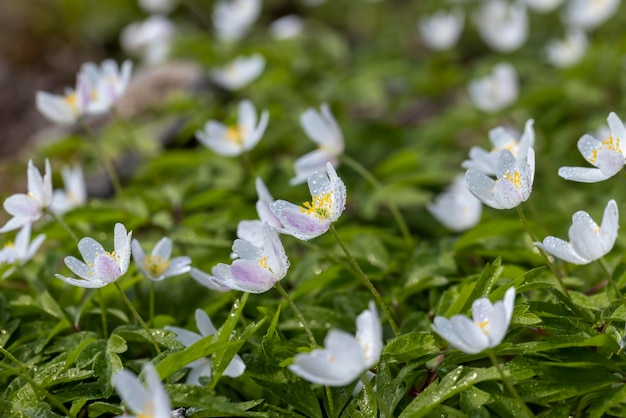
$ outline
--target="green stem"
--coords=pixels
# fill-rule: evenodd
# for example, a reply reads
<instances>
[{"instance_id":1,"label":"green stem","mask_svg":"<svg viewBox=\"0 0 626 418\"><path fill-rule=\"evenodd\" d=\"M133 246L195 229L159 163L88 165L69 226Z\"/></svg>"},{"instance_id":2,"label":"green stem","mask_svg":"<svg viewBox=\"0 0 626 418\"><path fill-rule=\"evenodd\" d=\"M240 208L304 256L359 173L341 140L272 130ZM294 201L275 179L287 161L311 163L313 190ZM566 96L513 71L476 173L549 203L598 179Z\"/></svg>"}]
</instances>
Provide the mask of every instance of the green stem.
<instances>
[{"instance_id":1,"label":"green stem","mask_svg":"<svg viewBox=\"0 0 626 418\"><path fill-rule=\"evenodd\" d=\"M616 293L619 297L623 301L624 297L621 291L617 285L613 280L612 276L607 267L602 257L601 259L596 260L597 265L599 266L602 271L607 277L608 283L610 283Z\"/></svg>"},{"instance_id":2,"label":"green stem","mask_svg":"<svg viewBox=\"0 0 626 418\"><path fill-rule=\"evenodd\" d=\"M304 317L289 295L279 282L281 281L277 281L274 286L288 303L298 318L299 321L302 325L307 335L312 346L315 347L318 345L313 334L311 330L306 322Z\"/></svg>"},{"instance_id":3,"label":"green stem","mask_svg":"<svg viewBox=\"0 0 626 418\"><path fill-rule=\"evenodd\" d=\"M370 395L376 399L382 418L392 418L392 414L390 410L389 412L388 406L384 399L380 395L373 387L370 382L370 381L367 377L367 371L361 375L360 380L362 383L365 390L370 393Z\"/></svg>"},{"instance_id":4,"label":"green stem","mask_svg":"<svg viewBox=\"0 0 626 418\"><path fill-rule=\"evenodd\" d=\"M253 179L257 177L257 173L253 163L252 162L247 152L243 152L240 157L242 164L245 173L250 175Z\"/></svg>"},{"instance_id":5,"label":"green stem","mask_svg":"<svg viewBox=\"0 0 626 418\"><path fill-rule=\"evenodd\" d=\"M334 402L331 389L329 386L325 386L325 391L328 403L329 411L330 418L334 418L337 416L334 404Z\"/></svg>"},{"instance_id":6,"label":"green stem","mask_svg":"<svg viewBox=\"0 0 626 418\"><path fill-rule=\"evenodd\" d=\"M351 265L363 282L373 295L377 302L384 312L393 331L396 337L400 335L399 329L392 316L391 311L376 288L374 286L370 280L360 267L344 243L339 236L333 224L331 224L330 229L336 240L342 249Z\"/></svg>"},{"instance_id":7,"label":"green stem","mask_svg":"<svg viewBox=\"0 0 626 418\"><path fill-rule=\"evenodd\" d=\"M571 296L560 274L554 265L550 260L548 254L541 248L537 247L540 253L544 259L547 265L557 279L566 297L571 300ZM535 236L530 227L527 221L522 208L521 204L516 207L516 209L521 221L526 231L530 237L533 242L540 242Z\"/></svg>"},{"instance_id":8,"label":"green stem","mask_svg":"<svg viewBox=\"0 0 626 418\"><path fill-rule=\"evenodd\" d=\"M101 318L102 325L103 329L103 334L105 339L108 339L108 333L107 314L106 305L105 303L102 289L98 288L97 291L99 299Z\"/></svg>"},{"instance_id":9,"label":"green stem","mask_svg":"<svg viewBox=\"0 0 626 418\"><path fill-rule=\"evenodd\" d=\"M391 212L402 234L406 244L411 249L414 245L413 239L411 235L405 220L396 205L392 201L387 201L386 204ZM364 167L357 161L344 154L341 159L351 168L358 173L376 189L380 190L382 187L381 183Z\"/></svg>"},{"instance_id":10,"label":"green stem","mask_svg":"<svg viewBox=\"0 0 626 418\"><path fill-rule=\"evenodd\" d=\"M117 281L114 284L124 302L127 306L137 321L146 332L149 338L153 344L157 353L157 354L161 355L161 351L156 341L153 336L151 331L143 320L121 288Z\"/></svg>"},{"instance_id":11,"label":"green stem","mask_svg":"<svg viewBox=\"0 0 626 418\"><path fill-rule=\"evenodd\" d=\"M155 282L151 280L150 281L150 285L149 304L149 322L151 326L154 326L154 308L155 288Z\"/></svg>"},{"instance_id":12,"label":"green stem","mask_svg":"<svg viewBox=\"0 0 626 418\"><path fill-rule=\"evenodd\" d=\"M67 224L60 215L50 210L46 209L45 211L53 217L62 227L78 245L79 241L79 240L77 236Z\"/></svg>"},{"instance_id":13,"label":"green stem","mask_svg":"<svg viewBox=\"0 0 626 418\"><path fill-rule=\"evenodd\" d=\"M116 196L121 196L122 189L120 181L116 174L114 169L112 165L103 150L100 143L89 126L84 119L80 119L82 125L88 134L93 140L94 145L97 155L97 159L100 161L112 183Z\"/></svg>"},{"instance_id":14,"label":"green stem","mask_svg":"<svg viewBox=\"0 0 626 418\"><path fill-rule=\"evenodd\" d=\"M512 395L524 409L528 417L534 417L534 415L527 405L520 396L508 378L501 367L499 362L495 355L493 349L489 349L485 351L500 375L504 384Z\"/></svg>"}]
</instances>

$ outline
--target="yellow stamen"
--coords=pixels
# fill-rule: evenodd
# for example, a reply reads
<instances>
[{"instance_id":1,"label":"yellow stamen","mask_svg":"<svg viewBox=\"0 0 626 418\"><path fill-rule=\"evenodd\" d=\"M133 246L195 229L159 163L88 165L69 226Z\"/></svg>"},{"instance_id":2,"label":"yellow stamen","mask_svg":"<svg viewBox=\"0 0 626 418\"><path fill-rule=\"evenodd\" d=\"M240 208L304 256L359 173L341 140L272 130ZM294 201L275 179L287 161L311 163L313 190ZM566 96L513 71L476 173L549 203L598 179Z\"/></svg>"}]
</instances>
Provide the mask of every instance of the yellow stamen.
<instances>
[{"instance_id":1,"label":"yellow stamen","mask_svg":"<svg viewBox=\"0 0 626 418\"><path fill-rule=\"evenodd\" d=\"M478 327L487 335L489 335L489 331L490 330L486 329L489 325L489 321L487 320L486 320L479 323L477 323Z\"/></svg>"},{"instance_id":2,"label":"yellow stamen","mask_svg":"<svg viewBox=\"0 0 626 418\"><path fill-rule=\"evenodd\" d=\"M14 248L14 244L13 241L10 241L6 243L3 248Z\"/></svg>"},{"instance_id":3,"label":"yellow stamen","mask_svg":"<svg viewBox=\"0 0 626 418\"><path fill-rule=\"evenodd\" d=\"M146 408L145 412L142 412L136 415L136 418L153 418L153 409L151 404L148 404L147 406L146 404Z\"/></svg>"},{"instance_id":4,"label":"yellow stamen","mask_svg":"<svg viewBox=\"0 0 626 418\"><path fill-rule=\"evenodd\" d=\"M227 129L227 130L225 134L225 137L228 141L241 145L243 144L245 132L245 128L243 127L232 126Z\"/></svg>"},{"instance_id":5,"label":"yellow stamen","mask_svg":"<svg viewBox=\"0 0 626 418\"><path fill-rule=\"evenodd\" d=\"M591 156L589 160L590 162L595 163L598 157L598 152L603 150L607 150L622 153L620 145L620 138L615 138L611 135L606 139L602 142L602 148L592 150Z\"/></svg>"},{"instance_id":6,"label":"yellow stamen","mask_svg":"<svg viewBox=\"0 0 626 418\"><path fill-rule=\"evenodd\" d=\"M332 214L332 191L318 195L314 195L312 201L313 202L304 202L302 207L300 207L300 211L308 215L313 215L319 219L326 220L324 219L329 219Z\"/></svg>"},{"instance_id":7,"label":"yellow stamen","mask_svg":"<svg viewBox=\"0 0 626 418\"><path fill-rule=\"evenodd\" d=\"M77 96L75 92L68 94L64 97L64 101L68 104L69 104L72 109L76 111L78 109Z\"/></svg>"},{"instance_id":8,"label":"yellow stamen","mask_svg":"<svg viewBox=\"0 0 626 418\"><path fill-rule=\"evenodd\" d=\"M158 255L150 255L145 257L141 264L142 266L150 276L155 278L161 276L166 272L170 265L170 261L167 259Z\"/></svg>"},{"instance_id":9,"label":"yellow stamen","mask_svg":"<svg viewBox=\"0 0 626 418\"><path fill-rule=\"evenodd\" d=\"M508 170L504 176L504 180L505 179L509 181L518 189L522 188L521 176L520 174L517 170L513 172L513 176Z\"/></svg>"},{"instance_id":10,"label":"yellow stamen","mask_svg":"<svg viewBox=\"0 0 626 418\"><path fill-rule=\"evenodd\" d=\"M258 261L262 268L266 269L270 270L268 264L267 260L267 256L264 256L260 258L259 261Z\"/></svg>"}]
</instances>

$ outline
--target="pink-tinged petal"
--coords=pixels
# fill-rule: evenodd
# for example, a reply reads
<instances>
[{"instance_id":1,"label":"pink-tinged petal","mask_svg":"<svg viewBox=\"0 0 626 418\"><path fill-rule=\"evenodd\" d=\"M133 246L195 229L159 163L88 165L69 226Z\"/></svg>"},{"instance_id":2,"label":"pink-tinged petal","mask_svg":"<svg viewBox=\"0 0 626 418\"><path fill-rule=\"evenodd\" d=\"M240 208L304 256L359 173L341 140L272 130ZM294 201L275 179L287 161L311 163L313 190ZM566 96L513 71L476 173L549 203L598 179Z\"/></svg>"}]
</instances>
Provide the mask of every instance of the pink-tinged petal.
<instances>
[{"instance_id":1,"label":"pink-tinged petal","mask_svg":"<svg viewBox=\"0 0 626 418\"><path fill-rule=\"evenodd\" d=\"M93 264L96 258L101 255L105 254L106 252L100 243L89 237L85 237L80 240L78 246L79 251L84 260L88 264Z\"/></svg>"},{"instance_id":2,"label":"pink-tinged petal","mask_svg":"<svg viewBox=\"0 0 626 418\"><path fill-rule=\"evenodd\" d=\"M64 261L67 267L75 274L84 279L89 280L95 280L99 279L94 275L93 269L83 262L72 256L67 256L69 257L65 257Z\"/></svg>"},{"instance_id":3,"label":"pink-tinged petal","mask_svg":"<svg viewBox=\"0 0 626 418\"><path fill-rule=\"evenodd\" d=\"M496 201L500 209L510 209L518 206L523 201L523 197L520 189L515 186L511 181L504 179L499 179L496 183L492 191L494 200Z\"/></svg>"},{"instance_id":4,"label":"pink-tinged petal","mask_svg":"<svg viewBox=\"0 0 626 418\"><path fill-rule=\"evenodd\" d=\"M165 326L164 329L172 332L176 334L176 339L182 344L186 347L190 346L202 338L203 337L199 334L182 328L170 326Z\"/></svg>"},{"instance_id":5,"label":"pink-tinged petal","mask_svg":"<svg viewBox=\"0 0 626 418\"><path fill-rule=\"evenodd\" d=\"M144 412L146 407L150 402L150 395L132 372L126 370L122 370L112 376L112 382L115 387L118 394L126 406L132 411L136 413Z\"/></svg>"},{"instance_id":6,"label":"pink-tinged petal","mask_svg":"<svg viewBox=\"0 0 626 418\"><path fill-rule=\"evenodd\" d=\"M453 329L461 340L471 349L466 353L470 354L474 354L482 351L488 347L488 338L484 331L480 328L471 320L465 316L461 315L455 315L450 319Z\"/></svg>"},{"instance_id":7,"label":"pink-tinged petal","mask_svg":"<svg viewBox=\"0 0 626 418\"><path fill-rule=\"evenodd\" d=\"M363 352L363 356L365 364L365 368L370 368L378 362L383 348L382 328L376 307L374 302L370 301L368 309L364 311L357 317L356 324L357 330L355 338L361 347Z\"/></svg>"},{"instance_id":8,"label":"pink-tinged petal","mask_svg":"<svg viewBox=\"0 0 626 418\"><path fill-rule=\"evenodd\" d=\"M324 149L318 149L304 155L294 162L295 177L290 180L290 185L295 185L303 183L312 175L317 172L321 172L325 171L326 164L329 162L335 165L339 164L336 156Z\"/></svg>"},{"instance_id":9,"label":"pink-tinged petal","mask_svg":"<svg viewBox=\"0 0 626 418\"><path fill-rule=\"evenodd\" d=\"M549 236L544 239L543 243L535 242L535 245L540 248L558 258L567 262L579 265L587 264L592 261L583 257L577 253L571 244L561 239L551 236Z\"/></svg>"},{"instance_id":10,"label":"pink-tinged petal","mask_svg":"<svg viewBox=\"0 0 626 418\"><path fill-rule=\"evenodd\" d=\"M74 278L66 277L59 274L55 274L55 276L63 281L68 284L79 287L88 288L99 288L104 287L107 283L102 282L97 280L78 280Z\"/></svg>"},{"instance_id":11,"label":"pink-tinged petal","mask_svg":"<svg viewBox=\"0 0 626 418\"><path fill-rule=\"evenodd\" d=\"M203 337L216 334L218 329L216 329L207 313L201 309L196 309L195 313L195 317L196 325L198 329Z\"/></svg>"},{"instance_id":12,"label":"pink-tinged petal","mask_svg":"<svg viewBox=\"0 0 626 418\"><path fill-rule=\"evenodd\" d=\"M172 248L172 241L168 237L164 237L157 242L151 253L151 255L155 256L159 256L165 259L169 260L171 256Z\"/></svg>"},{"instance_id":13,"label":"pink-tinged petal","mask_svg":"<svg viewBox=\"0 0 626 418\"><path fill-rule=\"evenodd\" d=\"M115 259L108 255L101 255L96 258L94 262L94 271L98 279L107 284L116 281L120 277L122 273L120 267L117 263Z\"/></svg>"},{"instance_id":14,"label":"pink-tinged petal","mask_svg":"<svg viewBox=\"0 0 626 418\"><path fill-rule=\"evenodd\" d=\"M33 222L41 217L42 205L38 199L25 194L15 194L4 200L4 208L9 214L15 217L31 219L28 223Z\"/></svg>"},{"instance_id":15,"label":"pink-tinged petal","mask_svg":"<svg viewBox=\"0 0 626 418\"><path fill-rule=\"evenodd\" d=\"M260 266L259 262L248 260L235 260L232 264L230 269L232 276L233 283L240 289L250 293L262 293L272 288L277 280L274 274L268 270Z\"/></svg>"},{"instance_id":16,"label":"pink-tinged petal","mask_svg":"<svg viewBox=\"0 0 626 418\"><path fill-rule=\"evenodd\" d=\"M609 253L613 247L617 237L617 232L619 228L619 214L617 205L615 200L610 200L607 205L604 211L602 223L600 230L600 239L603 252Z\"/></svg>"},{"instance_id":17,"label":"pink-tinged petal","mask_svg":"<svg viewBox=\"0 0 626 418\"><path fill-rule=\"evenodd\" d=\"M286 201L279 200L272 204L272 210L281 222L284 228L286 233L302 240L309 240L323 234L329 229L332 222L329 220L321 220L312 215L308 215L302 212L300 208Z\"/></svg>"},{"instance_id":18,"label":"pink-tinged petal","mask_svg":"<svg viewBox=\"0 0 626 418\"><path fill-rule=\"evenodd\" d=\"M190 276L200 284L212 290L223 292L231 289L225 285L223 281L219 280L214 276L204 272L196 268L192 268L190 271Z\"/></svg>"},{"instance_id":19,"label":"pink-tinged petal","mask_svg":"<svg viewBox=\"0 0 626 418\"><path fill-rule=\"evenodd\" d=\"M586 183L593 183L603 181L609 178L609 177L602 173L601 169L594 168L572 167L566 167L568 166L559 168L558 173L559 176L567 180Z\"/></svg>"}]
</instances>

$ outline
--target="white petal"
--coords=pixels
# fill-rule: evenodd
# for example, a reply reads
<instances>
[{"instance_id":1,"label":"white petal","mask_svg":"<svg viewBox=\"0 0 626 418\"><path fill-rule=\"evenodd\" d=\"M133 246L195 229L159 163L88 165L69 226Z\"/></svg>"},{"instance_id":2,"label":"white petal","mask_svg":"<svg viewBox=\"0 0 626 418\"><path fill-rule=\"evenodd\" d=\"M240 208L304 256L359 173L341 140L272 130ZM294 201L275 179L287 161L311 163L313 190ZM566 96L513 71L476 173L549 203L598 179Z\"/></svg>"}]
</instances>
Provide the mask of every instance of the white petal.
<instances>
[{"instance_id":1,"label":"white petal","mask_svg":"<svg viewBox=\"0 0 626 418\"><path fill-rule=\"evenodd\" d=\"M69 257L65 257L64 261L67 267L75 274L84 279L89 280L96 280L94 273L92 268L91 268L86 264L76 258L72 256L67 256Z\"/></svg>"},{"instance_id":2,"label":"white petal","mask_svg":"<svg viewBox=\"0 0 626 418\"><path fill-rule=\"evenodd\" d=\"M615 137L622 141L626 140L626 130L624 124L618 116L613 112L611 112L607 119L608 124L611 131Z\"/></svg>"},{"instance_id":3,"label":"white petal","mask_svg":"<svg viewBox=\"0 0 626 418\"><path fill-rule=\"evenodd\" d=\"M357 317L356 324L357 330L356 335L356 339L363 351L365 364L365 368L370 368L378 362L383 348L382 329L379 316L374 302L370 301L368 309L364 311Z\"/></svg>"},{"instance_id":4,"label":"white petal","mask_svg":"<svg viewBox=\"0 0 626 418\"><path fill-rule=\"evenodd\" d=\"M117 222L114 229L114 238L115 260L119 266L121 274L125 274L128 268L130 261L131 248L130 244L132 235L132 231L127 233L127 231L123 224Z\"/></svg>"},{"instance_id":5,"label":"white petal","mask_svg":"<svg viewBox=\"0 0 626 418\"><path fill-rule=\"evenodd\" d=\"M99 288L104 287L107 283L95 280L92 281L88 280L78 280L74 278L66 277L59 274L55 274L55 276L63 281L68 284L79 287L88 288Z\"/></svg>"},{"instance_id":6,"label":"white petal","mask_svg":"<svg viewBox=\"0 0 626 418\"><path fill-rule=\"evenodd\" d=\"M478 327L475 323L465 316L461 315L455 315L450 319L453 329L461 340L465 342L470 349L467 353L472 354L480 352L488 347L488 338L484 331Z\"/></svg>"},{"instance_id":7,"label":"white petal","mask_svg":"<svg viewBox=\"0 0 626 418\"><path fill-rule=\"evenodd\" d=\"M245 364L242 359L239 355L235 355L232 360L224 371L222 375L228 376L234 378L241 376L244 372L246 368Z\"/></svg>"},{"instance_id":8,"label":"white petal","mask_svg":"<svg viewBox=\"0 0 626 418\"><path fill-rule=\"evenodd\" d=\"M159 256L164 259L169 260L171 255L172 249L172 241L168 237L164 237L160 240L159 240L153 249L151 255L155 256Z\"/></svg>"},{"instance_id":9,"label":"white petal","mask_svg":"<svg viewBox=\"0 0 626 418\"><path fill-rule=\"evenodd\" d=\"M473 353L473 348L469 346L466 342L459 337L454 329L450 320L440 316L435 317L433 327L432 325L433 330L449 343L451 346L457 349L466 353Z\"/></svg>"},{"instance_id":10,"label":"white petal","mask_svg":"<svg viewBox=\"0 0 626 418\"><path fill-rule=\"evenodd\" d=\"M466 173L465 178L468 189L472 193L481 201L485 204L496 209L502 209L502 206L494 198L492 190L495 186L495 181L486 175L474 169L469 169Z\"/></svg>"},{"instance_id":11,"label":"white petal","mask_svg":"<svg viewBox=\"0 0 626 418\"><path fill-rule=\"evenodd\" d=\"M608 253L612 249L617 237L617 233L619 226L619 217L618 208L615 200L610 200L607 204L603 216L602 224L600 228L600 238L603 252Z\"/></svg>"},{"instance_id":12,"label":"white petal","mask_svg":"<svg viewBox=\"0 0 626 418\"><path fill-rule=\"evenodd\" d=\"M124 369L113 375L112 380L118 394L126 406L135 413L148 412L144 409L150 404L150 395L132 372Z\"/></svg>"},{"instance_id":13,"label":"white petal","mask_svg":"<svg viewBox=\"0 0 626 418\"><path fill-rule=\"evenodd\" d=\"M195 313L195 317L196 325L200 332L203 337L216 334L217 331L210 318L206 312L201 309L196 309Z\"/></svg>"},{"instance_id":14,"label":"white petal","mask_svg":"<svg viewBox=\"0 0 626 418\"><path fill-rule=\"evenodd\" d=\"M170 326L165 326L164 329L172 332L177 335L176 339L182 344L186 347L190 346L202 338L203 337L199 334L182 328Z\"/></svg>"},{"instance_id":15,"label":"white petal","mask_svg":"<svg viewBox=\"0 0 626 418\"><path fill-rule=\"evenodd\" d=\"M592 261L583 257L577 253L571 244L561 239L551 236L549 236L544 239L543 243L535 242L535 245L547 252L560 259L575 264L580 265L587 264Z\"/></svg>"},{"instance_id":16,"label":"white petal","mask_svg":"<svg viewBox=\"0 0 626 418\"><path fill-rule=\"evenodd\" d=\"M567 180L586 183L593 183L603 181L610 177L602 173L601 169L594 168L572 167L566 167L568 166L559 168L558 173L559 176Z\"/></svg>"},{"instance_id":17,"label":"white petal","mask_svg":"<svg viewBox=\"0 0 626 418\"><path fill-rule=\"evenodd\" d=\"M167 394L155 368L151 363L146 363L143 369L143 373L145 377L146 383L150 393L150 403L152 407L151 410L145 412L151 412L152 417L157 418L170 418L172 408Z\"/></svg>"},{"instance_id":18,"label":"white petal","mask_svg":"<svg viewBox=\"0 0 626 418\"><path fill-rule=\"evenodd\" d=\"M105 254L105 251L101 244L89 237L85 237L80 240L78 246L79 251L84 261L88 264L93 264L96 258L100 255Z\"/></svg>"}]
</instances>

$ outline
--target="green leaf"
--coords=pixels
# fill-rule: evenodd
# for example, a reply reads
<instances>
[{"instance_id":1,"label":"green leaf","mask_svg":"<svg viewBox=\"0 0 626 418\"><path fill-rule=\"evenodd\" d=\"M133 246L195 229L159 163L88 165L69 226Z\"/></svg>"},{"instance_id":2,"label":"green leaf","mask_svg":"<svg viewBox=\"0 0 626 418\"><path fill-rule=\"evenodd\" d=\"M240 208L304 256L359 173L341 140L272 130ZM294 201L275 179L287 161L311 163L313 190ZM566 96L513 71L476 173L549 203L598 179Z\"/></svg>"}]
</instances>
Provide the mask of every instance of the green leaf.
<instances>
[{"instance_id":1,"label":"green leaf","mask_svg":"<svg viewBox=\"0 0 626 418\"><path fill-rule=\"evenodd\" d=\"M424 356L430 356L439 354L439 348L436 344L433 334L429 332L415 332L402 335L389 341L384 347L382 356L394 362L404 362L412 360L415 361Z\"/></svg>"}]
</instances>

